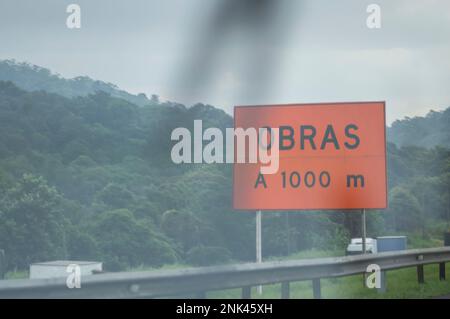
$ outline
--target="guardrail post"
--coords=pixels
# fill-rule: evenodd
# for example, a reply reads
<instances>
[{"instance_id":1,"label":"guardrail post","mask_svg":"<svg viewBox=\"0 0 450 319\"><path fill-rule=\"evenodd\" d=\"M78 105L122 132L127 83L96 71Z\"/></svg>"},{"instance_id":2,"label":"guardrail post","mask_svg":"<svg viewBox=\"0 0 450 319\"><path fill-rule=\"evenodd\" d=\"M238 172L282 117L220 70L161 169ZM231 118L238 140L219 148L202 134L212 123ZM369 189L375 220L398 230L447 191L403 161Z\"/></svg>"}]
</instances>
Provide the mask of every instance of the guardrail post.
<instances>
[{"instance_id":1,"label":"guardrail post","mask_svg":"<svg viewBox=\"0 0 450 319\"><path fill-rule=\"evenodd\" d=\"M445 263L443 262L441 263L439 263L439 278L441 281L446 279L446 272Z\"/></svg>"},{"instance_id":2,"label":"guardrail post","mask_svg":"<svg viewBox=\"0 0 450 319\"><path fill-rule=\"evenodd\" d=\"M386 278L387 272L383 270L381 270L380 273L380 288L378 290L379 293L385 293L386 291L387 284L386 282Z\"/></svg>"},{"instance_id":3,"label":"guardrail post","mask_svg":"<svg viewBox=\"0 0 450 319\"><path fill-rule=\"evenodd\" d=\"M198 299L206 299L206 293L205 291L201 291L201 292L196 293L195 298Z\"/></svg>"},{"instance_id":4,"label":"guardrail post","mask_svg":"<svg viewBox=\"0 0 450 319\"><path fill-rule=\"evenodd\" d=\"M6 272L6 266L5 255L4 250L0 249L0 279L4 279L4 276Z\"/></svg>"},{"instance_id":5,"label":"guardrail post","mask_svg":"<svg viewBox=\"0 0 450 319\"><path fill-rule=\"evenodd\" d=\"M313 282L313 295L315 299L321 299L321 289L320 278L315 278L317 279L313 279L312 284Z\"/></svg>"},{"instance_id":6,"label":"guardrail post","mask_svg":"<svg viewBox=\"0 0 450 319\"><path fill-rule=\"evenodd\" d=\"M417 268L418 283L420 284L424 284L425 280L424 279L424 266L422 265L418 265Z\"/></svg>"},{"instance_id":7,"label":"guardrail post","mask_svg":"<svg viewBox=\"0 0 450 319\"><path fill-rule=\"evenodd\" d=\"M242 299L251 299L251 286L247 286L242 288Z\"/></svg>"},{"instance_id":8,"label":"guardrail post","mask_svg":"<svg viewBox=\"0 0 450 319\"><path fill-rule=\"evenodd\" d=\"M281 298L284 299L289 299L290 297L290 283L288 282L282 282L281 285Z\"/></svg>"}]
</instances>

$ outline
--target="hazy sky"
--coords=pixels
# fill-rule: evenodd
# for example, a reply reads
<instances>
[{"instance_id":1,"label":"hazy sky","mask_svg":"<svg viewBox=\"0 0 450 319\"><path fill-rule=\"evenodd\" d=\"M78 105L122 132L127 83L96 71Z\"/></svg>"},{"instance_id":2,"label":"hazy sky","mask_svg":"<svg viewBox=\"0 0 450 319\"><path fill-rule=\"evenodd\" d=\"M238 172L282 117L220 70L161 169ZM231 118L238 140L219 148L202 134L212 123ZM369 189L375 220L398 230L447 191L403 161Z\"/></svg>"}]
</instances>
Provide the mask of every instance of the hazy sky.
<instances>
[{"instance_id":1,"label":"hazy sky","mask_svg":"<svg viewBox=\"0 0 450 319\"><path fill-rule=\"evenodd\" d=\"M307 102L383 100L387 102L388 122L406 116L423 115L431 108L437 110L450 106L450 0L394 0L379 1L345 0L334 1L324 0L130 0L126 1L110 0L0 0L0 59L12 58L47 67L65 77L84 75L115 84L133 93L159 94L162 98L191 105L196 102L208 103L224 109L230 113L234 105ZM71 2L81 5L81 29L75 30L66 28L66 8ZM381 29L370 29L366 27L367 7L371 2L381 6Z\"/></svg>"}]
</instances>

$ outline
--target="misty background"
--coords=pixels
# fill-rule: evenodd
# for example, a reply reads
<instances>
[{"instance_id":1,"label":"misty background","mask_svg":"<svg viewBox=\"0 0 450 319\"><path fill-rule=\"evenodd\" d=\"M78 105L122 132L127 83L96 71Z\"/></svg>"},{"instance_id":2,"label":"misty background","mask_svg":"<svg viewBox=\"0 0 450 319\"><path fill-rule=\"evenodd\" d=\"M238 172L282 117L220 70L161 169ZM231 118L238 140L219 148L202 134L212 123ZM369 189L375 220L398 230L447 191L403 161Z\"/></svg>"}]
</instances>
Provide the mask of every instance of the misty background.
<instances>
[{"instance_id":1,"label":"misty background","mask_svg":"<svg viewBox=\"0 0 450 319\"><path fill-rule=\"evenodd\" d=\"M387 123L406 116L425 115L429 109L442 110L448 105L450 94L447 87L450 77L450 40L450 3L446 1L376 1L381 7L382 29L370 29L366 27L367 7L372 1L347 0L338 2L287 0L275 1L265 0L255 1L220 0L116 1L3 0L0 4L0 59L15 59L49 68L65 77L84 75L116 84L121 88L133 93L158 94L161 98L190 105L200 101L223 109L230 114L234 105L307 102L370 100L387 100ZM81 29L68 29L65 24L67 16L66 8L71 2L81 5Z\"/></svg>"},{"instance_id":2,"label":"misty background","mask_svg":"<svg viewBox=\"0 0 450 319\"><path fill-rule=\"evenodd\" d=\"M369 237L398 235L407 236L409 249L443 246L443 234L450 232L450 173L449 42L449 3L442 1L380 1L383 28L374 31L366 27L368 1L298 1L238 0L106 1L77 1L81 8L81 30L69 30L66 26L68 1L0 1L0 252L0 278L27 278L30 263L54 260L91 260L103 262L105 271L134 271L251 262L255 261L255 213L234 211L232 207L232 165L175 165L171 160L171 132L178 127L192 128L194 120L202 120L204 128L215 127L222 129L233 126L232 107L243 104L369 100L386 100L388 113L387 152L389 207L385 210L370 210L367 214L367 233ZM344 255L351 238L361 237L360 211L272 211L262 217L263 260L281 260ZM388 283L402 297L437 293L435 284L423 289L401 288L402 283L415 281L417 275L412 268L409 281L400 275L397 284ZM336 288L338 296L360 296L362 287L359 275L351 285ZM443 294L448 292L448 286L439 286Z\"/></svg>"}]
</instances>

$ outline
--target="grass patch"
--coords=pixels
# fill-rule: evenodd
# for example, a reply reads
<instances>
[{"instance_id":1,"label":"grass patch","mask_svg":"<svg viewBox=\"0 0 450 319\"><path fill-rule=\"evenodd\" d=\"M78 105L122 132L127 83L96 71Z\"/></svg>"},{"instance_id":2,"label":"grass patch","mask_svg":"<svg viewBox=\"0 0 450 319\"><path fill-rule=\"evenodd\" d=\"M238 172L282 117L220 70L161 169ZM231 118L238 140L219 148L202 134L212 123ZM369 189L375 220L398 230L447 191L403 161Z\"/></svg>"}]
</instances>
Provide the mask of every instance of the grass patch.
<instances>
[{"instance_id":1,"label":"grass patch","mask_svg":"<svg viewBox=\"0 0 450 319\"><path fill-rule=\"evenodd\" d=\"M312 250L307 250L299 252L293 254L288 256L278 257L270 257L265 260L267 261L272 261L293 260L304 259L319 258L332 257L343 256L345 253L345 251L322 250L310 249Z\"/></svg>"},{"instance_id":2,"label":"grass patch","mask_svg":"<svg viewBox=\"0 0 450 319\"><path fill-rule=\"evenodd\" d=\"M29 272L27 271L10 271L5 274L5 278L3 279L28 279L29 277Z\"/></svg>"},{"instance_id":3,"label":"grass patch","mask_svg":"<svg viewBox=\"0 0 450 319\"><path fill-rule=\"evenodd\" d=\"M386 276L387 283L386 292L381 293L374 289L365 288L363 282L363 275L358 275L336 278L321 279L322 298L353 299L397 299L428 298L446 295L450 295L450 280L440 281L438 276L439 274L438 265L433 265L424 266L425 276L425 284L420 285L417 280L416 268L411 268L389 271ZM293 282L290 286L290 294L291 298L307 299L313 298L312 285L312 281L306 282ZM263 291L262 295L257 294L256 286L252 290L252 297L266 299L279 299L281 295L281 284L263 286ZM206 297L214 299L229 299L241 297L241 289L232 289L223 291L209 292ZM447 275L450 270L450 265L446 264Z\"/></svg>"},{"instance_id":4,"label":"grass patch","mask_svg":"<svg viewBox=\"0 0 450 319\"><path fill-rule=\"evenodd\" d=\"M167 264L160 267L145 266L145 265L138 267L129 268L124 271L131 272L135 272L154 271L167 270L180 269L191 268L195 267L190 265L184 264L176 263L174 264Z\"/></svg>"}]
</instances>

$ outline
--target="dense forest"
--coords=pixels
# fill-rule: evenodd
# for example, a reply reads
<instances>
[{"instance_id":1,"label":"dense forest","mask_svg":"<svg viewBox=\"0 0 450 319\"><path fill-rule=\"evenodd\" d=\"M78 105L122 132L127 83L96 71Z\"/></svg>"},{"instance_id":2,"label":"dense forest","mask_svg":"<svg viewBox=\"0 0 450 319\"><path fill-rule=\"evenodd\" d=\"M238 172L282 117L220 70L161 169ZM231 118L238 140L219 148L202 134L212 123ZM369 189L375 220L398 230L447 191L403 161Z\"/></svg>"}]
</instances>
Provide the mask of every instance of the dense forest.
<instances>
[{"instance_id":1,"label":"dense forest","mask_svg":"<svg viewBox=\"0 0 450 319\"><path fill-rule=\"evenodd\" d=\"M71 85L68 81L39 68L9 62L8 75L0 68L0 77L9 81L0 81L0 249L5 250L8 270L27 269L31 262L62 259L103 261L106 270L114 271L143 266L155 267L173 263L204 265L254 260L254 214L232 211L231 190L232 177L230 165L175 165L170 162L171 139L170 134L174 127L192 127L194 119L202 119L205 127L211 126L223 128L232 126L232 118L224 112L208 105L198 104L191 107L169 102L161 102L155 97L142 103L133 103L132 99L98 88L64 94ZM447 229L450 224L450 150L448 146L448 109L443 112L435 112L423 119L397 121L390 130L388 148L389 210L369 213L368 228L370 236L405 233L418 234L425 239ZM263 217L264 257L286 255L311 248L332 250L343 249L351 236L359 236L359 214L335 212L274 212ZM432 135L437 123L445 123L441 146L423 142L427 148L416 145L404 146L398 137L413 133L411 127L419 122L421 131ZM34 77L38 79L32 84L18 83ZM52 89L45 90L45 78L50 79ZM410 141L424 141L411 136ZM15 73L9 71L17 65ZM16 75L26 71L23 76Z\"/></svg>"},{"instance_id":2,"label":"dense forest","mask_svg":"<svg viewBox=\"0 0 450 319\"><path fill-rule=\"evenodd\" d=\"M388 129L387 132L389 140L399 146L417 146L429 148L436 146L444 146L450 149L450 107L445 110L438 112L432 110L424 117L405 118L405 119L395 121Z\"/></svg>"},{"instance_id":3,"label":"dense forest","mask_svg":"<svg viewBox=\"0 0 450 319\"><path fill-rule=\"evenodd\" d=\"M70 79L66 79L57 74L53 74L49 69L26 63L19 63L14 60L0 60L0 80L11 81L21 88L28 91L37 91L42 90L68 97L84 96L95 93L97 91L102 91L107 93L114 97L118 97L140 106L147 104L149 100L145 94L134 95L120 89L114 84L92 79L86 76L80 76ZM155 99L156 95L151 98Z\"/></svg>"}]
</instances>

